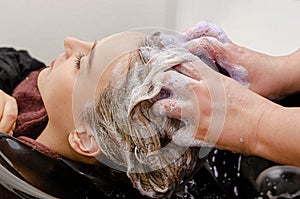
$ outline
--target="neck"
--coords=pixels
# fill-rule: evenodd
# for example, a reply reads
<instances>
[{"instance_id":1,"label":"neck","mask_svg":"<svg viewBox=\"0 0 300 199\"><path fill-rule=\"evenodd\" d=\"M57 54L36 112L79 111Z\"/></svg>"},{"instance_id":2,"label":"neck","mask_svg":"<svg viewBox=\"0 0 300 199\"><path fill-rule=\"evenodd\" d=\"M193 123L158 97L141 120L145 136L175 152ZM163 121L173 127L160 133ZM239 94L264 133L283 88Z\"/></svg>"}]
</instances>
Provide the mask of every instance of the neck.
<instances>
[{"instance_id":1,"label":"neck","mask_svg":"<svg viewBox=\"0 0 300 199\"><path fill-rule=\"evenodd\" d=\"M49 121L46 127L40 135L36 140L38 142L44 145L50 149L62 155L63 156L73 160L89 164L93 163L95 159L93 158L89 158L79 154L74 151L69 144L68 139L68 137L69 133L67 133L63 130L58 128L54 125L53 126L50 120Z\"/></svg>"}]
</instances>

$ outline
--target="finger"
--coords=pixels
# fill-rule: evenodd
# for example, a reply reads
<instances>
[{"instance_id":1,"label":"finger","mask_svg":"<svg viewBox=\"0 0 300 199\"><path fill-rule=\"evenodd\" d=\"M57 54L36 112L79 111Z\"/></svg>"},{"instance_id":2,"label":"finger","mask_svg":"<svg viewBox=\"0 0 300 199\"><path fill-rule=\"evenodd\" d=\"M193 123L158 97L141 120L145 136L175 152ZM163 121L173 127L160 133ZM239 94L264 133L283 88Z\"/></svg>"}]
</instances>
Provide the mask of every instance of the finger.
<instances>
[{"instance_id":1,"label":"finger","mask_svg":"<svg viewBox=\"0 0 300 199\"><path fill-rule=\"evenodd\" d=\"M154 103L151 109L152 109L152 112L157 116L164 117L168 117L176 119L181 119L182 108L182 104L180 101L173 99L163 99Z\"/></svg>"},{"instance_id":2,"label":"finger","mask_svg":"<svg viewBox=\"0 0 300 199\"><path fill-rule=\"evenodd\" d=\"M185 100L167 99L163 99L154 103L151 109L154 114L154 115L162 117L167 117L183 121L187 121L192 122L196 116L199 110L195 111L195 105L191 103L190 103Z\"/></svg>"},{"instance_id":3,"label":"finger","mask_svg":"<svg viewBox=\"0 0 300 199\"><path fill-rule=\"evenodd\" d=\"M200 37L202 38L195 39L190 41L186 43L184 47L192 53L200 58L204 56L209 58L213 60L222 68L227 71L230 76L237 81L243 85L247 86L249 83L249 79L247 71L243 66L237 64L233 60L231 56L231 51L227 49L227 47L216 39L211 37Z\"/></svg>"},{"instance_id":4,"label":"finger","mask_svg":"<svg viewBox=\"0 0 300 199\"><path fill-rule=\"evenodd\" d=\"M4 104L0 103L0 122L1 122L3 115L4 108Z\"/></svg>"},{"instance_id":5,"label":"finger","mask_svg":"<svg viewBox=\"0 0 300 199\"><path fill-rule=\"evenodd\" d=\"M180 146L189 147L210 147L213 146L208 143L199 139L195 138L197 133L197 127L196 127L192 125L186 125L176 131L172 138L172 141L174 141L174 143Z\"/></svg>"},{"instance_id":6,"label":"finger","mask_svg":"<svg viewBox=\"0 0 300 199\"><path fill-rule=\"evenodd\" d=\"M18 113L17 104L16 102L13 98L9 100L5 103L5 106L3 112L2 118L0 122L0 130L6 132L7 132L11 131L14 127Z\"/></svg>"},{"instance_id":7,"label":"finger","mask_svg":"<svg viewBox=\"0 0 300 199\"><path fill-rule=\"evenodd\" d=\"M174 67L173 66L174 70L175 70L180 73L196 80L200 81L202 79L200 73L199 68L200 70L200 66L199 65L195 66L197 65L195 64L200 64L200 62L198 63L184 63L177 65Z\"/></svg>"},{"instance_id":8,"label":"finger","mask_svg":"<svg viewBox=\"0 0 300 199\"><path fill-rule=\"evenodd\" d=\"M185 31L184 32L183 34L186 41L187 41L202 37L213 37L220 41L222 43L226 43L230 42L230 40L224 31L218 26L209 22L205 21L201 21L193 27L190 28Z\"/></svg>"},{"instance_id":9,"label":"finger","mask_svg":"<svg viewBox=\"0 0 300 199\"><path fill-rule=\"evenodd\" d=\"M10 133L9 131L8 135L13 136L14 132L12 131L14 131L16 126L16 122L15 122L12 127Z\"/></svg>"},{"instance_id":10,"label":"finger","mask_svg":"<svg viewBox=\"0 0 300 199\"><path fill-rule=\"evenodd\" d=\"M13 136L13 131L11 131L13 130L9 131L8 135Z\"/></svg>"},{"instance_id":11,"label":"finger","mask_svg":"<svg viewBox=\"0 0 300 199\"><path fill-rule=\"evenodd\" d=\"M185 75L179 71L176 71L174 67L173 69L165 72L161 74L160 80L160 84L165 88L166 88L173 93L181 94L186 93L186 92L191 85L196 84L200 81L198 81L190 77L186 75Z\"/></svg>"},{"instance_id":12,"label":"finger","mask_svg":"<svg viewBox=\"0 0 300 199\"><path fill-rule=\"evenodd\" d=\"M184 47L185 48L192 53L197 56L206 56L214 60L218 60L218 56L222 55L227 52L226 51L224 46L221 42L216 39L212 37L202 37L190 41L185 44Z\"/></svg>"},{"instance_id":13,"label":"finger","mask_svg":"<svg viewBox=\"0 0 300 199\"><path fill-rule=\"evenodd\" d=\"M175 101L188 103L186 102L191 101L195 102L197 98L197 94L195 92L195 88L200 88L202 80L196 80L186 75L181 74L181 72L178 72L174 70L169 70L162 74L161 80L160 81L160 85L161 83L163 89L168 91L168 95L167 99L171 99ZM206 68L212 71L209 67L206 66ZM201 73L206 72L204 69ZM200 74L197 74L199 79ZM183 66L186 67L188 66Z\"/></svg>"},{"instance_id":14,"label":"finger","mask_svg":"<svg viewBox=\"0 0 300 199\"><path fill-rule=\"evenodd\" d=\"M15 130L16 124L16 122L15 122L12 127L12 130Z\"/></svg>"},{"instance_id":15,"label":"finger","mask_svg":"<svg viewBox=\"0 0 300 199\"><path fill-rule=\"evenodd\" d=\"M3 114L5 102L6 97L4 92L1 90L0 91L0 101L1 99L0 108L0 121L1 121Z\"/></svg>"}]
</instances>

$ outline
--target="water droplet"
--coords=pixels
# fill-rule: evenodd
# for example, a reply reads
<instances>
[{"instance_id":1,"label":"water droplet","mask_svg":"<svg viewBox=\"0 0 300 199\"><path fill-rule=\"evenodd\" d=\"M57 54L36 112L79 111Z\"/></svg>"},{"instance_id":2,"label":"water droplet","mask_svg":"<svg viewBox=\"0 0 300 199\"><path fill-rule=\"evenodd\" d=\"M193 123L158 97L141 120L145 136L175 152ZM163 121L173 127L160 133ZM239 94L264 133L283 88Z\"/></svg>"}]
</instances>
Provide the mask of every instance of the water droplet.
<instances>
[{"instance_id":1,"label":"water droplet","mask_svg":"<svg viewBox=\"0 0 300 199\"><path fill-rule=\"evenodd\" d=\"M266 178L265 181L268 182L271 180L268 178Z\"/></svg>"},{"instance_id":2,"label":"water droplet","mask_svg":"<svg viewBox=\"0 0 300 199\"><path fill-rule=\"evenodd\" d=\"M218 177L218 172L216 166L214 166L213 169L214 169L214 173L215 177Z\"/></svg>"},{"instance_id":3,"label":"water droplet","mask_svg":"<svg viewBox=\"0 0 300 199\"><path fill-rule=\"evenodd\" d=\"M271 181L270 183L269 181L267 184L268 187L271 187L272 185Z\"/></svg>"},{"instance_id":4,"label":"water droplet","mask_svg":"<svg viewBox=\"0 0 300 199\"><path fill-rule=\"evenodd\" d=\"M243 143L244 142L243 138L239 138L240 143Z\"/></svg>"},{"instance_id":5,"label":"water droplet","mask_svg":"<svg viewBox=\"0 0 300 199\"><path fill-rule=\"evenodd\" d=\"M234 192L237 197L238 195L238 191L236 186L234 186Z\"/></svg>"},{"instance_id":6,"label":"water droplet","mask_svg":"<svg viewBox=\"0 0 300 199\"><path fill-rule=\"evenodd\" d=\"M240 155L239 154L238 165L237 171L240 171L241 164L241 160L242 156Z\"/></svg>"}]
</instances>

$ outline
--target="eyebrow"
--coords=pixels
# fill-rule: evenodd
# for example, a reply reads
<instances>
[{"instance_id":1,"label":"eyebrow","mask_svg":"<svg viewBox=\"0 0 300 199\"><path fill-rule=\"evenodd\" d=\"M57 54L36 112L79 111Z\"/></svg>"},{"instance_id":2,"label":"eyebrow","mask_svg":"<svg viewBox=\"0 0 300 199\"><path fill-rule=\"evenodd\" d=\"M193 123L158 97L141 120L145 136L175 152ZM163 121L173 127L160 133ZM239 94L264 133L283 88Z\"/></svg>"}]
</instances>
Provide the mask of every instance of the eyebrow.
<instances>
[{"instance_id":1,"label":"eyebrow","mask_svg":"<svg viewBox=\"0 0 300 199\"><path fill-rule=\"evenodd\" d=\"M88 67L87 65L88 70L89 72L92 64L93 58L94 60L95 48L96 46L98 41L94 41L93 45L91 49L89 58L88 63Z\"/></svg>"}]
</instances>

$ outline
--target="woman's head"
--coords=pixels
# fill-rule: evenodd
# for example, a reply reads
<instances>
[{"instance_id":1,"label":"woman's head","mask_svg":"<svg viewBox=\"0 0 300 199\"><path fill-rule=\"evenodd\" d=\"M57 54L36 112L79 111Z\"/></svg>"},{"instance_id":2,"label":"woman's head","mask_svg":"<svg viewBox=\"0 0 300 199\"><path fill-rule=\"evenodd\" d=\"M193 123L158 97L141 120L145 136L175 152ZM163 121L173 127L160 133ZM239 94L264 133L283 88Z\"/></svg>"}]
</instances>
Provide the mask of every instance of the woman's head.
<instances>
[{"instance_id":1,"label":"woman's head","mask_svg":"<svg viewBox=\"0 0 300 199\"><path fill-rule=\"evenodd\" d=\"M151 197L165 197L172 193L181 182L186 180L197 167L198 159L198 149L179 146L172 142L172 136L181 126L181 122L177 120L155 116L151 111L151 106L159 99L168 97L171 93L161 84L161 79L166 77L170 73L176 73L175 68L177 65L198 60L195 56L180 47L180 43L173 37L158 33L149 36L145 36L138 48L122 54L108 65L108 69L113 68L112 73L114 77L118 77L118 79L111 79L107 85L97 93L95 98L86 106L82 116L88 130L95 138L102 152L111 160L118 165L122 166L135 187L142 193Z\"/></svg>"},{"instance_id":2,"label":"woman's head","mask_svg":"<svg viewBox=\"0 0 300 199\"><path fill-rule=\"evenodd\" d=\"M65 53L58 57L55 63L41 73L39 79L39 86L49 117L49 125L69 138L70 145L77 153L88 157L99 155L99 150L117 164L122 166L133 183L135 187L148 196L159 197L168 195L195 169L198 161L197 149L181 147L173 143L171 139L172 135L181 125L180 121L167 118L161 118L154 116L150 110L153 103L158 99L167 97L171 94L159 83L165 72L174 71L174 66L196 60L194 56L180 47L180 43L174 37L157 33L148 37L140 33L133 32L114 35L94 43L82 42L71 38L65 39Z\"/></svg>"},{"instance_id":3,"label":"woman's head","mask_svg":"<svg viewBox=\"0 0 300 199\"><path fill-rule=\"evenodd\" d=\"M107 65L118 55L122 54L123 52L137 48L139 41L139 37L140 33L134 33L130 34L124 33L120 33L105 38L95 42L84 42L70 37L65 39L64 44L65 52L58 56L56 60L52 62L50 66L41 72L38 79L38 86L48 114L49 121L47 126L38 140L50 148L66 156L80 161L86 157L92 157L98 154L97 145L95 145L91 136L83 133L84 129L81 128L79 116L82 111L85 102L93 96L97 88L101 90L112 78L112 73L111 69L105 70ZM70 149L70 147L83 156L79 156ZM126 45L118 45L121 43ZM128 65L125 62L124 66ZM101 75L101 80L98 79Z\"/></svg>"}]
</instances>

